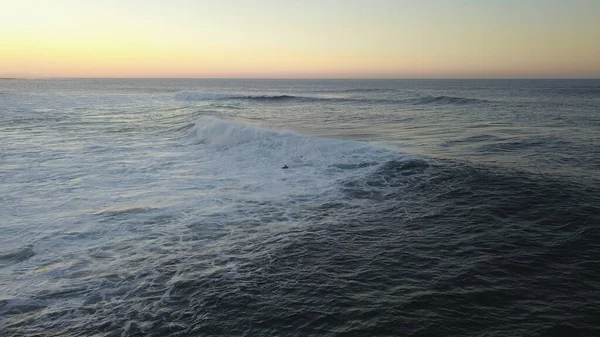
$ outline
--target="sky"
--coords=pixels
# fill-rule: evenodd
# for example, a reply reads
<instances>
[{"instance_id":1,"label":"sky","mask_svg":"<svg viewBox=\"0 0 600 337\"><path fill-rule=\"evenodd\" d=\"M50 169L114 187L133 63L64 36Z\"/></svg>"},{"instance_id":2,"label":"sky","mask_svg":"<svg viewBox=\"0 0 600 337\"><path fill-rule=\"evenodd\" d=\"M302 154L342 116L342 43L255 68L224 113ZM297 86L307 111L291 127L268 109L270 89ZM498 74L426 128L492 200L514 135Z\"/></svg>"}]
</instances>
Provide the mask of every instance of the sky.
<instances>
[{"instance_id":1,"label":"sky","mask_svg":"<svg viewBox=\"0 0 600 337\"><path fill-rule=\"evenodd\" d=\"M127 0L0 0L0 77L21 77L36 78L57 77L284 78L479 78L563 78L600 77L600 0L296 0Z\"/></svg>"}]
</instances>

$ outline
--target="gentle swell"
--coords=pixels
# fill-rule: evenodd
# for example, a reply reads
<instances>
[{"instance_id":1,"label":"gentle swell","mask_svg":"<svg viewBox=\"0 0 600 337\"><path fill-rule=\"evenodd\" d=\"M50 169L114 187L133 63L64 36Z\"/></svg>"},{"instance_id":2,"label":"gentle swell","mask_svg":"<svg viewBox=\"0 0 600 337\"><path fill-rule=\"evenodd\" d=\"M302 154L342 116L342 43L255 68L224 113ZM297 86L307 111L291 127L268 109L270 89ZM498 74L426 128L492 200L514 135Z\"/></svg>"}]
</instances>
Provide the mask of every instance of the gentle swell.
<instances>
[{"instance_id":1,"label":"gentle swell","mask_svg":"<svg viewBox=\"0 0 600 337\"><path fill-rule=\"evenodd\" d=\"M332 92L347 93L380 93L393 92L397 91L395 89L377 88L357 88L355 89L350 89L338 91L334 91Z\"/></svg>"},{"instance_id":2,"label":"gentle swell","mask_svg":"<svg viewBox=\"0 0 600 337\"><path fill-rule=\"evenodd\" d=\"M232 99L250 100L269 101L290 100L295 99L317 99L317 98L293 96L294 95L253 95L237 94L219 93L201 92L189 91L179 92L180 93L175 94L175 99L187 101L219 100Z\"/></svg>"},{"instance_id":3,"label":"gentle swell","mask_svg":"<svg viewBox=\"0 0 600 337\"><path fill-rule=\"evenodd\" d=\"M389 99L388 98L380 99L381 98L331 97L303 96L289 95L285 94L279 95L257 95L201 92L191 91L184 91L176 94L175 99L187 101L222 100L241 100L264 101L286 101L299 100L307 102L316 101L326 101L343 103L346 102L362 102L366 103L370 102L383 103L420 105L459 105L480 104L489 103L490 101L482 99L477 99L464 97L446 96L427 96L418 98L398 99L393 98ZM356 89L343 92L350 93L364 93L375 92L377 91L365 89L363 90Z\"/></svg>"},{"instance_id":4,"label":"gentle swell","mask_svg":"<svg viewBox=\"0 0 600 337\"><path fill-rule=\"evenodd\" d=\"M460 105L477 104L488 103L488 100L468 98L464 97L444 96L427 96L421 98L408 100L406 101L416 105Z\"/></svg>"},{"instance_id":5,"label":"gentle swell","mask_svg":"<svg viewBox=\"0 0 600 337\"><path fill-rule=\"evenodd\" d=\"M0 262L6 262L10 261L17 262L21 262L26 260L35 255L35 253L32 246L29 245L24 247L14 250L4 252L0 252Z\"/></svg>"}]
</instances>

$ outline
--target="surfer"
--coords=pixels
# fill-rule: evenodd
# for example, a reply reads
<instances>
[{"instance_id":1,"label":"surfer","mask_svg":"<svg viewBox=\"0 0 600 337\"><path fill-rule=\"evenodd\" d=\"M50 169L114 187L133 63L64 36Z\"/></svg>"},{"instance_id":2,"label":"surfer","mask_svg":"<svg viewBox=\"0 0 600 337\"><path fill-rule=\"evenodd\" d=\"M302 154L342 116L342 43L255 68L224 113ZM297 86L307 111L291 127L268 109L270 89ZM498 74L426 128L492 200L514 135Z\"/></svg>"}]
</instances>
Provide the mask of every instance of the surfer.
<instances>
[{"instance_id":1,"label":"surfer","mask_svg":"<svg viewBox=\"0 0 600 337\"><path fill-rule=\"evenodd\" d=\"M284 169L288 169L288 166L284 164L285 165L281 168Z\"/></svg>"}]
</instances>

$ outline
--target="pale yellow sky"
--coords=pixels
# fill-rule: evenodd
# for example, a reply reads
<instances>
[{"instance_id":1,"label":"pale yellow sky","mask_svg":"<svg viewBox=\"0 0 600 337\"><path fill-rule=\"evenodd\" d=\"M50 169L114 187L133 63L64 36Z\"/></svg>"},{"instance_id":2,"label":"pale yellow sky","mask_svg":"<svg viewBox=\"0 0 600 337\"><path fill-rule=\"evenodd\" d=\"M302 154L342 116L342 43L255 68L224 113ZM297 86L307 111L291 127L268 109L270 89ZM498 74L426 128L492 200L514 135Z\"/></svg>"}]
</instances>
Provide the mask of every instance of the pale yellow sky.
<instances>
[{"instance_id":1,"label":"pale yellow sky","mask_svg":"<svg viewBox=\"0 0 600 337\"><path fill-rule=\"evenodd\" d=\"M206 1L176 0L169 1L145 0L118 1L66 0L0 0L0 77L258 77L262 78L431 77L600 77L600 0L528 0L433 0L427 1L405 0L307 0L303 1L269 0Z\"/></svg>"}]
</instances>

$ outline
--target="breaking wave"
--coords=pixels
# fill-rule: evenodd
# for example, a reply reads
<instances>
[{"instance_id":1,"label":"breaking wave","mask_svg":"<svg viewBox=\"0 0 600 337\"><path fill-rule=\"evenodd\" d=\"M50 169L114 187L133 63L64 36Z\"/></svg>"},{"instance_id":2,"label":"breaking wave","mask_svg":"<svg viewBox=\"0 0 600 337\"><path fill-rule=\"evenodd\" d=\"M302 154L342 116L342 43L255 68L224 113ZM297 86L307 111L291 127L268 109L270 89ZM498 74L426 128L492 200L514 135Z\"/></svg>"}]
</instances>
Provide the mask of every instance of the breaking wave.
<instances>
[{"instance_id":1,"label":"breaking wave","mask_svg":"<svg viewBox=\"0 0 600 337\"><path fill-rule=\"evenodd\" d=\"M238 163L244 162L253 164L247 170L263 168L271 172L273 166L286 163L295 167L302 167L315 169L316 171L306 170L300 171L295 174L314 174L313 180L319 180L322 173L332 169L342 171L339 167L358 167L364 163L381 161L390 156L399 154L390 151L373 147L367 143L336 139L305 136L286 130L271 130L211 116L203 116L196 121L192 129L194 138L198 143L206 146L220 156L220 160L226 159L228 155Z\"/></svg>"}]
</instances>

